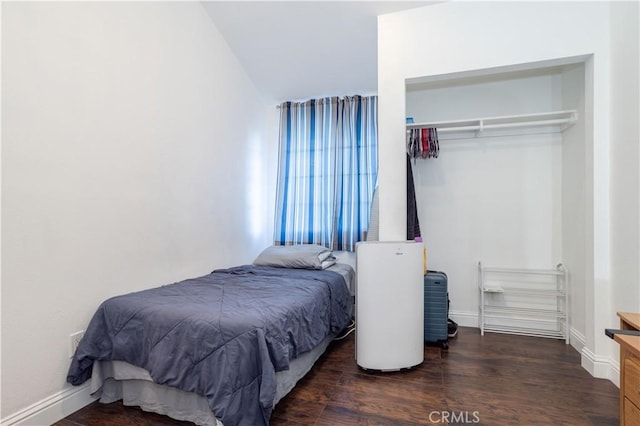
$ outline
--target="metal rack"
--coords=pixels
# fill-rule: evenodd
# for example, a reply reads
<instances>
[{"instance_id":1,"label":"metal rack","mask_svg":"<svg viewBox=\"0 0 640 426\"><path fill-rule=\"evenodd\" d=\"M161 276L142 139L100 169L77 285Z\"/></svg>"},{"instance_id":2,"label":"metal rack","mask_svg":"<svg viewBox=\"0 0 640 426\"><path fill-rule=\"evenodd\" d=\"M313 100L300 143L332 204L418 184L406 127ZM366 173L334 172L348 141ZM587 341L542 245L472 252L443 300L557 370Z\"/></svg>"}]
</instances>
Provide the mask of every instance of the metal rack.
<instances>
[{"instance_id":1,"label":"metal rack","mask_svg":"<svg viewBox=\"0 0 640 426\"><path fill-rule=\"evenodd\" d=\"M486 332L494 332L563 339L569 344L569 288L568 271L561 263L554 269L526 269L485 267L478 261L478 280L480 292L480 322L481 336Z\"/></svg>"}]
</instances>

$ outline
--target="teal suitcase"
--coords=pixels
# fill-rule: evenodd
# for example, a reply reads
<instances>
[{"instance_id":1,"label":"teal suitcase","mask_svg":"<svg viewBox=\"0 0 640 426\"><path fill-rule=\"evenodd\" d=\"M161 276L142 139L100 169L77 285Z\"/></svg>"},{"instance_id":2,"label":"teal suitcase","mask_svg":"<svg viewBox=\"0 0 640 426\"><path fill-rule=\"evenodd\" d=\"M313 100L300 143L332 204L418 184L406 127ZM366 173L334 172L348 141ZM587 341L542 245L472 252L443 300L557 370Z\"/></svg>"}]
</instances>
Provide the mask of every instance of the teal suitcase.
<instances>
[{"instance_id":1,"label":"teal suitcase","mask_svg":"<svg viewBox=\"0 0 640 426\"><path fill-rule=\"evenodd\" d=\"M434 271L428 271L424 278L424 339L426 343L433 343L438 344L444 349L448 349L448 280L447 276L444 272Z\"/></svg>"}]
</instances>

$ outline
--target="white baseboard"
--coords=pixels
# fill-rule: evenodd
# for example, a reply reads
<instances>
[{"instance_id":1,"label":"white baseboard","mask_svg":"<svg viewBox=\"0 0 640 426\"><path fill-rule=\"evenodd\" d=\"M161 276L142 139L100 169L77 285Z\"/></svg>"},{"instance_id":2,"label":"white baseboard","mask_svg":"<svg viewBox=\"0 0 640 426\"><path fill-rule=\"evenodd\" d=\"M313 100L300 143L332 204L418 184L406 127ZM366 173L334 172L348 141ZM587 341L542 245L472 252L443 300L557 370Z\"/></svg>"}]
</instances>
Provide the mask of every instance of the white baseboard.
<instances>
[{"instance_id":1,"label":"white baseboard","mask_svg":"<svg viewBox=\"0 0 640 426\"><path fill-rule=\"evenodd\" d=\"M569 343L575 348L578 353L582 353L582 351L586 344L586 337L580 332L574 328L570 327L569 339Z\"/></svg>"},{"instance_id":2,"label":"white baseboard","mask_svg":"<svg viewBox=\"0 0 640 426\"><path fill-rule=\"evenodd\" d=\"M609 375L608 379L613 383L619 388L620 386L620 365L618 361L612 360L610 358L610 364Z\"/></svg>"},{"instance_id":3,"label":"white baseboard","mask_svg":"<svg viewBox=\"0 0 640 426\"><path fill-rule=\"evenodd\" d=\"M618 387L620 386L620 369L619 362L609 357L597 355L586 347L586 337L578 331L572 328L570 335L570 343L581 355L581 366L593 376L597 378L607 379Z\"/></svg>"},{"instance_id":4,"label":"white baseboard","mask_svg":"<svg viewBox=\"0 0 640 426\"><path fill-rule=\"evenodd\" d=\"M64 418L87 405L96 400L98 398L90 396L90 384L87 383L77 387L69 387L0 420L0 425L5 426L21 425L26 426L35 426L50 425Z\"/></svg>"},{"instance_id":5,"label":"white baseboard","mask_svg":"<svg viewBox=\"0 0 640 426\"><path fill-rule=\"evenodd\" d=\"M479 317L477 312L455 311L451 310L449 313L449 317L459 325L459 326L479 328Z\"/></svg>"},{"instance_id":6,"label":"white baseboard","mask_svg":"<svg viewBox=\"0 0 640 426\"><path fill-rule=\"evenodd\" d=\"M620 371L620 367L618 363L608 357L598 355L594 353L588 348L584 347L581 352L581 365L593 376L597 378L608 379L618 387L620 386L619 379Z\"/></svg>"}]
</instances>

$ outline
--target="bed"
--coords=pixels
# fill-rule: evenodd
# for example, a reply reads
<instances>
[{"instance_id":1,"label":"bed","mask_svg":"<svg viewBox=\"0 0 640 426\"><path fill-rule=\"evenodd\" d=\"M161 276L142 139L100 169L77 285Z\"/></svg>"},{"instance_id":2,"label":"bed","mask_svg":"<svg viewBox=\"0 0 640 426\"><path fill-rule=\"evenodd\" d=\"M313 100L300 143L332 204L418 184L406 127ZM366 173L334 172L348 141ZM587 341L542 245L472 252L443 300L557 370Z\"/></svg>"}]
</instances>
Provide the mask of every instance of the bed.
<instances>
[{"instance_id":1,"label":"bed","mask_svg":"<svg viewBox=\"0 0 640 426\"><path fill-rule=\"evenodd\" d=\"M275 246L265 249L252 264L216 270L207 275L151 289L109 298L98 307L72 359L67 378L68 383L79 385L91 379L91 391L106 403L122 399L123 403L201 425L267 425L275 404L293 388L298 380L307 373L335 337L351 324L353 312L352 285L355 274L350 265L338 263L330 250L314 245Z\"/></svg>"}]
</instances>

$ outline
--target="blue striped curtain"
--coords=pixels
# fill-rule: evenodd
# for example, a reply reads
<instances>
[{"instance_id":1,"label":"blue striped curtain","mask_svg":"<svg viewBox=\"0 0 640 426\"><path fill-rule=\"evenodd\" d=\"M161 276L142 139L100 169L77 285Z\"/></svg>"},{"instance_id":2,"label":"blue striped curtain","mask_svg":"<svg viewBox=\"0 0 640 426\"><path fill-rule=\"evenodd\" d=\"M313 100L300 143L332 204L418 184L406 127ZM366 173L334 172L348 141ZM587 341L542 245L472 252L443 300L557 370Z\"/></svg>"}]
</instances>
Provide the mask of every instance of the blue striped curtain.
<instances>
[{"instance_id":1,"label":"blue striped curtain","mask_svg":"<svg viewBox=\"0 0 640 426\"><path fill-rule=\"evenodd\" d=\"M332 97L297 103L285 101L280 109L279 159L274 241L278 245L286 245L306 243L319 244L335 250L355 251L355 243L365 239L365 233L368 227L371 202L377 177L377 96L354 96L342 98Z\"/></svg>"}]
</instances>

